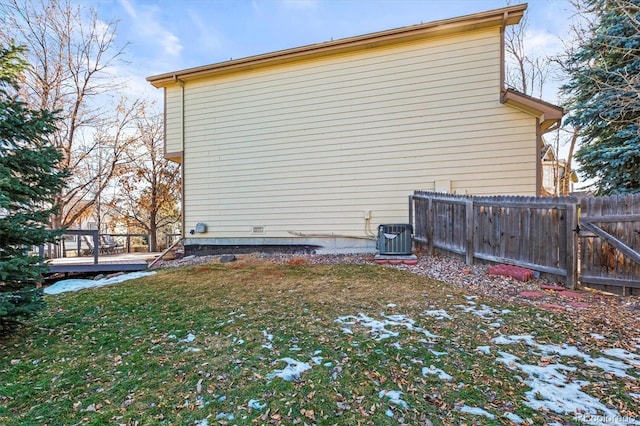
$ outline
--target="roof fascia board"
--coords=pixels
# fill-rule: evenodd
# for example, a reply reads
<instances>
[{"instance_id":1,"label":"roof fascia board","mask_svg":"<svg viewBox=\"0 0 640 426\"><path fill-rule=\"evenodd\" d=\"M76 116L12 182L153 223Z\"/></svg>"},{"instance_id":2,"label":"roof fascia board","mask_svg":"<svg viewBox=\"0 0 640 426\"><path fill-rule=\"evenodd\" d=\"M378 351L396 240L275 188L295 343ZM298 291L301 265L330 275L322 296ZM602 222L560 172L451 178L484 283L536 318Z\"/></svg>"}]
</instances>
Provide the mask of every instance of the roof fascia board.
<instances>
[{"instance_id":1,"label":"roof fascia board","mask_svg":"<svg viewBox=\"0 0 640 426\"><path fill-rule=\"evenodd\" d=\"M566 112L562 108L533 97L520 93L510 89L506 89L501 96L501 102L534 116L540 118L541 130L544 132L550 130L553 126L561 121Z\"/></svg>"},{"instance_id":2,"label":"roof fascia board","mask_svg":"<svg viewBox=\"0 0 640 426\"><path fill-rule=\"evenodd\" d=\"M459 17L399 28L299 47L208 65L152 76L146 79L154 86L160 88L177 82L206 77L214 75L247 70L325 56L383 46L466 31L488 28L494 26L502 27L517 24L521 19L527 7L527 3Z\"/></svg>"}]
</instances>

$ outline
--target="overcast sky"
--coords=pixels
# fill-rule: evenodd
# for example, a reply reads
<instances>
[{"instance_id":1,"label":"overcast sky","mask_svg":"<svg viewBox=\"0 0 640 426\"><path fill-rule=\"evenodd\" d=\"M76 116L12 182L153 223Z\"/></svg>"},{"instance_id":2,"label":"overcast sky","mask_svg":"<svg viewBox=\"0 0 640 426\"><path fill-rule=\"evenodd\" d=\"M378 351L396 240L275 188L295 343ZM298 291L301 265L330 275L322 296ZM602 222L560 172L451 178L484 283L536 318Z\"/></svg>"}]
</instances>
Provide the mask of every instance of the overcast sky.
<instances>
[{"instance_id":1,"label":"overcast sky","mask_svg":"<svg viewBox=\"0 0 640 426\"><path fill-rule=\"evenodd\" d=\"M157 100L161 100L161 90L153 88L145 80L147 76L198 66L325 41L458 16L504 7L509 3L505 0L96 0L87 3L97 8L99 17L105 21L118 20L118 42L130 44L127 50L128 64L122 64L116 72L128 79L131 91ZM564 0L529 0L527 46L535 54L555 54L561 49L561 39L565 37L571 13L569 3ZM556 95L553 89L543 95L547 101L556 102ZM515 5L522 2L510 1Z\"/></svg>"}]
</instances>

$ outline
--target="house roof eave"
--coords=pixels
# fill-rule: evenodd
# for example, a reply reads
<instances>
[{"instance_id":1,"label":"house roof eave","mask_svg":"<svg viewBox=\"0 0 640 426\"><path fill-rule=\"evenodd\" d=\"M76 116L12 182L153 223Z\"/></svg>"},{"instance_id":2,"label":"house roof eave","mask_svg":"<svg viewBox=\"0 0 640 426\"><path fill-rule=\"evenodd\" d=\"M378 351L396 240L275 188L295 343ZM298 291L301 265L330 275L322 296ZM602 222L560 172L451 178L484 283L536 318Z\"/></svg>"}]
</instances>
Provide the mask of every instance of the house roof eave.
<instances>
[{"instance_id":1,"label":"house roof eave","mask_svg":"<svg viewBox=\"0 0 640 426\"><path fill-rule=\"evenodd\" d=\"M540 118L540 130L545 133L555 129L560 125L562 119L566 112L563 108L557 106L537 98L532 97L516 91L512 89L507 89L502 91L501 100L502 103L513 107L536 117Z\"/></svg>"},{"instance_id":2,"label":"house roof eave","mask_svg":"<svg viewBox=\"0 0 640 426\"><path fill-rule=\"evenodd\" d=\"M206 77L213 75L252 69L295 61L342 53L432 37L452 33L497 26L503 27L519 23L527 7L527 3L498 9L452 18L409 26L378 32L309 45L217 63L151 76L146 79L154 86L159 88L171 85L177 82Z\"/></svg>"}]
</instances>

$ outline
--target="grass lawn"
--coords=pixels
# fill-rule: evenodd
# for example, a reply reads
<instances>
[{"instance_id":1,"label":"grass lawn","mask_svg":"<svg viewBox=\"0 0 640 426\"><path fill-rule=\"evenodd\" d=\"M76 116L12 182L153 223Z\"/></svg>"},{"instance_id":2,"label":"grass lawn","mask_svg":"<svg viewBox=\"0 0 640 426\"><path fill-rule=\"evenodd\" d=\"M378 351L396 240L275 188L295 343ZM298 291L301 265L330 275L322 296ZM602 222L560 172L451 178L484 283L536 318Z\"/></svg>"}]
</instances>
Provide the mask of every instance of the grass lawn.
<instances>
[{"instance_id":1,"label":"grass lawn","mask_svg":"<svg viewBox=\"0 0 640 426\"><path fill-rule=\"evenodd\" d=\"M525 306L507 305L469 295L449 285L389 267L373 265L310 265L301 260L280 265L246 256L233 263L202 265L162 270L153 276L105 287L47 297L48 308L11 339L0 342L0 425L118 425L313 424L325 425L444 424L515 424L529 420L535 424L564 424L588 419L587 413L631 418L640 422L639 349L629 347L615 332L605 335L580 333L563 315Z\"/></svg>"}]
</instances>

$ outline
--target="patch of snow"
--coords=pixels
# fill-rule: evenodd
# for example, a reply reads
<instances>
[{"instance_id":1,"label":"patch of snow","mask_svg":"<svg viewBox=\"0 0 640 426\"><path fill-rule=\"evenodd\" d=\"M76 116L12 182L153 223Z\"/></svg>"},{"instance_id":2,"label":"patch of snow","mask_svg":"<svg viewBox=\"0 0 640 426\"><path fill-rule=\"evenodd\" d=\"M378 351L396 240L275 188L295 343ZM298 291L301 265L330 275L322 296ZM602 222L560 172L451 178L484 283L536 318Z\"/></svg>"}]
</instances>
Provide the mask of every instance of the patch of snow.
<instances>
[{"instance_id":1,"label":"patch of snow","mask_svg":"<svg viewBox=\"0 0 640 426\"><path fill-rule=\"evenodd\" d=\"M267 405L268 404L264 403L261 404L259 399L252 399L248 401L248 407L259 411L263 410Z\"/></svg>"},{"instance_id":2,"label":"patch of snow","mask_svg":"<svg viewBox=\"0 0 640 426\"><path fill-rule=\"evenodd\" d=\"M415 322L414 320L403 315L388 315L382 314L384 320L377 320L362 313L357 316L351 315L340 317L334 321L346 325L360 324L362 327L369 328L368 334L372 335L375 341L380 341L392 337L399 337L399 332L388 329L387 327L403 327L410 331L422 332L426 337L433 338L439 337L420 327L414 326ZM343 333L346 331L343 327Z\"/></svg>"},{"instance_id":3,"label":"patch of snow","mask_svg":"<svg viewBox=\"0 0 640 426\"><path fill-rule=\"evenodd\" d=\"M453 377L445 372L441 369L435 367L435 366L432 366L428 367L423 367L422 370L422 374L423 376L430 375L437 375L439 379L447 381L449 381L453 380Z\"/></svg>"},{"instance_id":4,"label":"patch of snow","mask_svg":"<svg viewBox=\"0 0 640 426\"><path fill-rule=\"evenodd\" d=\"M436 351L432 349L430 349L430 352L437 357L443 356L449 354L446 352Z\"/></svg>"},{"instance_id":5,"label":"patch of snow","mask_svg":"<svg viewBox=\"0 0 640 426\"><path fill-rule=\"evenodd\" d=\"M315 356L311 358L311 362L316 365L318 365L322 364L323 357L319 356Z\"/></svg>"},{"instance_id":6,"label":"patch of snow","mask_svg":"<svg viewBox=\"0 0 640 426\"><path fill-rule=\"evenodd\" d=\"M441 336L438 336L433 334L427 330L423 328L414 326L415 320L409 318L404 315L386 315L382 315L387 321L388 325L395 326L404 327L410 331L416 331L421 333L430 338L437 338Z\"/></svg>"},{"instance_id":7,"label":"patch of snow","mask_svg":"<svg viewBox=\"0 0 640 426\"><path fill-rule=\"evenodd\" d=\"M228 413L220 412L222 413L218 413L215 418L217 420L224 420L233 421L235 417L234 416L232 413Z\"/></svg>"},{"instance_id":8,"label":"patch of snow","mask_svg":"<svg viewBox=\"0 0 640 426\"><path fill-rule=\"evenodd\" d=\"M394 303L390 303L386 305L387 307L392 308L396 307L397 305Z\"/></svg>"},{"instance_id":9,"label":"patch of snow","mask_svg":"<svg viewBox=\"0 0 640 426\"><path fill-rule=\"evenodd\" d=\"M67 292L76 291L89 288L96 288L119 283L126 281L145 277L156 274L158 272L153 271L149 272L134 272L117 276L115 277L97 280L81 279L68 279L59 281L52 285L45 288L44 293L49 295L53 295Z\"/></svg>"},{"instance_id":10,"label":"patch of snow","mask_svg":"<svg viewBox=\"0 0 640 426\"><path fill-rule=\"evenodd\" d=\"M500 357L496 361L503 363L510 369L518 369L528 376L522 381L531 389L525 393L526 400L524 404L535 410L546 410L561 414L603 414L607 416L620 416L617 411L606 406L597 399L583 392L582 388L588 385L588 381L571 380L562 372L567 371L575 371L576 367L571 367L560 364L549 364L545 366L521 364L518 357L499 350Z\"/></svg>"},{"instance_id":11,"label":"patch of snow","mask_svg":"<svg viewBox=\"0 0 640 426\"><path fill-rule=\"evenodd\" d=\"M512 344L522 342L526 343L529 346L535 346L536 344L532 335L518 335L506 336L502 335L492 339L495 344L501 345Z\"/></svg>"},{"instance_id":12,"label":"patch of snow","mask_svg":"<svg viewBox=\"0 0 640 426\"><path fill-rule=\"evenodd\" d=\"M385 415L388 417L393 418L394 416L394 411L389 408L387 408L386 412L385 410Z\"/></svg>"},{"instance_id":13,"label":"patch of snow","mask_svg":"<svg viewBox=\"0 0 640 426\"><path fill-rule=\"evenodd\" d=\"M185 339L182 339L179 341L189 343L194 341L196 337L194 334L190 333L189 332Z\"/></svg>"},{"instance_id":14,"label":"patch of snow","mask_svg":"<svg viewBox=\"0 0 640 426\"><path fill-rule=\"evenodd\" d=\"M624 378L627 377L631 377L626 372L631 366L624 363L624 362L604 357L599 357L587 360L586 364L591 366L595 366L605 371L613 374L618 377Z\"/></svg>"},{"instance_id":15,"label":"patch of snow","mask_svg":"<svg viewBox=\"0 0 640 426\"><path fill-rule=\"evenodd\" d=\"M343 334L353 334L353 331L349 328L345 327L344 326L341 330Z\"/></svg>"},{"instance_id":16,"label":"patch of snow","mask_svg":"<svg viewBox=\"0 0 640 426\"><path fill-rule=\"evenodd\" d=\"M194 423L194 426L208 426L208 419L204 418L206 419L198 420Z\"/></svg>"},{"instance_id":17,"label":"patch of snow","mask_svg":"<svg viewBox=\"0 0 640 426\"><path fill-rule=\"evenodd\" d=\"M476 346L476 351L478 351L485 354L490 354L491 350L490 346L478 346L477 348Z\"/></svg>"},{"instance_id":18,"label":"patch of snow","mask_svg":"<svg viewBox=\"0 0 640 426\"><path fill-rule=\"evenodd\" d=\"M571 357L583 359L588 366L595 366L606 372L609 372L619 377L631 377L626 372L632 365L609 358L603 357L594 358L587 354L581 351L577 347L564 344L560 345L544 344L536 343L532 335L515 335L513 336L498 336L492 340L498 344L510 344L519 342L523 342L528 346L538 351L538 353L546 356L557 355L564 357ZM603 350L604 354L624 360L631 363L640 361L640 355L617 348L612 348Z\"/></svg>"},{"instance_id":19,"label":"patch of snow","mask_svg":"<svg viewBox=\"0 0 640 426\"><path fill-rule=\"evenodd\" d=\"M408 408L408 404L400 398L403 392L399 391L389 390L382 390L378 393L380 398L384 398L384 397L388 398L390 403L399 406L403 408Z\"/></svg>"},{"instance_id":20,"label":"patch of snow","mask_svg":"<svg viewBox=\"0 0 640 426\"><path fill-rule=\"evenodd\" d=\"M396 342L392 343L392 346L399 350L403 349L402 348L402 346L399 342Z\"/></svg>"},{"instance_id":21,"label":"patch of snow","mask_svg":"<svg viewBox=\"0 0 640 426\"><path fill-rule=\"evenodd\" d=\"M512 422L516 424L523 424L525 421L518 415L514 413L508 412L506 414L505 412L505 417Z\"/></svg>"},{"instance_id":22,"label":"patch of snow","mask_svg":"<svg viewBox=\"0 0 640 426\"><path fill-rule=\"evenodd\" d=\"M423 312L423 315L434 317L437 319L454 319L443 309L440 309L436 310L430 310Z\"/></svg>"},{"instance_id":23,"label":"patch of snow","mask_svg":"<svg viewBox=\"0 0 640 426\"><path fill-rule=\"evenodd\" d=\"M589 335L595 339L600 340L604 340L605 338L606 337L600 334L594 333L592 333Z\"/></svg>"},{"instance_id":24,"label":"patch of snow","mask_svg":"<svg viewBox=\"0 0 640 426\"><path fill-rule=\"evenodd\" d=\"M202 351L202 349L194 347L188 347L183 351L186 353L194 352L198 352Z\"/></svg>"},{"instance_id":25,"label":"patch of snow","mask_svg":"<svg viewBox=\"0 0 640 426\"><path fill-rule=\"evenodd\" d=\"M261 347L265 348L270 350L273 349L273 345L272 343L273 339L273 335L268 333L268 329L267 331L266 329L262 331L263 336L265 337L268 343L261 345Z\"/></svg>"},{"instance_id":26,"label":"patch of snow","mask_svg":"<svg viewBox=\"0 0 640 426\"><path fill-rule=\"evenodd\" d=\"M470 414L475 415L481 415L489 418L490 419L494 419L495 417L494 415L487 411L481 408L477 407L473 407L465 405L458 407L456 407L459 411Z\"/></svg>"},{"instance_id":27,"label":"patch of snow","mask_svg":"<svg viewBox=\"0 0 640 426\"><path fill-rule=\"evenodd\" d=\"M199 397L196 397L195 404L198 408L203 409L207 404L208 406L208 402L204 400L205 399L201 396L197 396Z\"/></svg>"},{"instance_id":28,"label":"patch of snow","mask_svg":"<svg viewBox=\"0 0 640 426\"><path fill-rule=\"evenodd\" d=\"M281 370L276 370L272 373L271 373L266 376L270 379L277 377L279 377L286 381L292 381L295 379L300 377L302 373L311 369L312 368L310 364L286 357L278 360L287 363L287 367Z\"/></svg>"},{"instance_id":29,"label":"patch of snow","mask_svg":"<svg viewBox=\"0 0 640 426\"><path fill-rule=\"evenodd\" d=\"M471 306L457 305L466 313L471 313L475 315L484 319L492 319L498 312L492 308L488 306L483 304L479 309L475 306ZM470 303L472 302L467 302Z\"/></svg>"},{"instance_id":30,"label":"patch of snow","mask_svg":"<svg viewBox=\"0 0 640 426\"><path fill-rule=\"evenodd\" d=\"M603 354L624 360L631 361L636 363L640 363L640 355L636 354L637 353L630 352L620 348L611 348L603 350Z\"/></svg>"}]
</instances>

